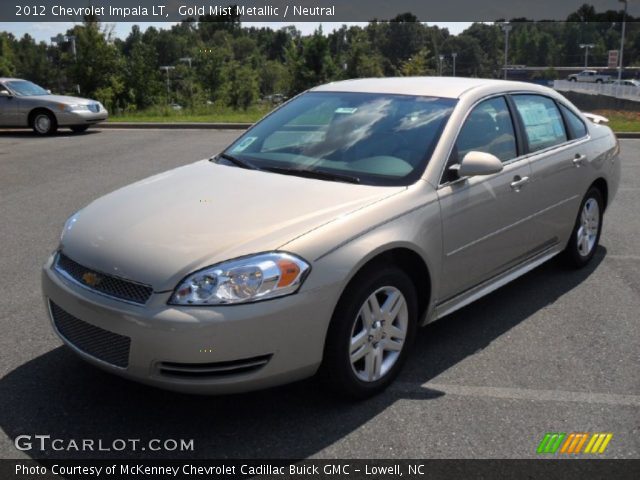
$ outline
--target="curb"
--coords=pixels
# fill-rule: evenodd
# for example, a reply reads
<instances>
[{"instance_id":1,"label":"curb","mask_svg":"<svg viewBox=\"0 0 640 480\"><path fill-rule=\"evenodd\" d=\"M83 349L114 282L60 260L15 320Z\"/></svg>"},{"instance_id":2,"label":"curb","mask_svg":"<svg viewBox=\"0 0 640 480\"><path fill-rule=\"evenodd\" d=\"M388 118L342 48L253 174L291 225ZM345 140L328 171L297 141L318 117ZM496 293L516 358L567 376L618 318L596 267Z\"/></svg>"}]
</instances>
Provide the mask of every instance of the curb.
<instances>
[{"instance_id":1,"label":"curb","mask_svg":"<svg viewBox=\"0 0 640 480\"><path fill-rule=\"evenodd\" d=\"M110 122L98 124L95 128L104 129L203 129L226 130L245 130L252 126L252 123L211 123L189 122ZM614 132L617 137L621 139L640 139L640 132Z\"/></svg>"},{"instance_id":2,"label":"curb","mask_svg":"<svg viewBox=\"0 0 640 480\"><path fill-rule=\"evenodd\" d=\"M640 139L640 132L614 132L616 136L620 139Z\"/></svg>"},{"instance_id":3,"label":"curb","mask_svg":"<svg viewBox=\"0 0 640 480\"><path fill-rule=\"evenodd\" d=\"M245 130L252 126L252 123L210 123L188 122L176 122L172 123L156 122L105 122L96 126L96 128L103 129L208 129L231 130Z\"/></svg>"}]
</instances>

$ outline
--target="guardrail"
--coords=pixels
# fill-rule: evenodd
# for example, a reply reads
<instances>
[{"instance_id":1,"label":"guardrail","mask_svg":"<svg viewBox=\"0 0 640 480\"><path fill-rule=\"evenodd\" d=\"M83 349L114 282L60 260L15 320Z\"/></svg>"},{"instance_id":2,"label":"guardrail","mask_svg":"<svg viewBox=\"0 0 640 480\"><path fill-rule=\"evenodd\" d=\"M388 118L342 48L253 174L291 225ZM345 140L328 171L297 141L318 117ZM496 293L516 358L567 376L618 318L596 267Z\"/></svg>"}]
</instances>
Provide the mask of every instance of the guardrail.
<instances>
[{"instance_id":1,"label":"guardrail","mask_svg":"<svg viewBox=\"0 0 640 480\"><path fill-rule=\"evenodd\" d=\"M596 95L602 95L632 100L636 101L640 101L640 87L611 84L609 84L582 82L576 82L565 80L554 80L553 85L553 89L560 91L572 91Z\"/></svg>"}]
</instances>

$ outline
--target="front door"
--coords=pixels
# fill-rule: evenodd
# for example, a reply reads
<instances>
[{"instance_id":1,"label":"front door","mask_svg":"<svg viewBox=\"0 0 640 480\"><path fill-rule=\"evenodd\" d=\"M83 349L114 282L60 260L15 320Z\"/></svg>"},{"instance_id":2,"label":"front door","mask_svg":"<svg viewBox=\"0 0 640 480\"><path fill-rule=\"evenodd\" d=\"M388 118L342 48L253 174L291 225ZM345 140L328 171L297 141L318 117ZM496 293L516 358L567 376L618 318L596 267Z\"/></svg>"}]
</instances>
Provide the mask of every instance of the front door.
<instances>
[{"instance_id":1,"label":"front door","mask_svg":"<svg viewBox=\"0 0 640 480\"><path fill-rule=\"evenodd\" d=\"M526 158L519 158L513 120L505 98L500 96L483 101L474 108L463 125L452 153L450 164L459 163L468 151L479 151L493 154L503 161L504 169L496 174L459 179L443 177L444 182L438 190L443 228L443 261L442 282L438 301L443 302L471 288L521 262L536 251L537 245L532 233L533 194L530 188L531 168Z\"/></svg>"}]
</instances>

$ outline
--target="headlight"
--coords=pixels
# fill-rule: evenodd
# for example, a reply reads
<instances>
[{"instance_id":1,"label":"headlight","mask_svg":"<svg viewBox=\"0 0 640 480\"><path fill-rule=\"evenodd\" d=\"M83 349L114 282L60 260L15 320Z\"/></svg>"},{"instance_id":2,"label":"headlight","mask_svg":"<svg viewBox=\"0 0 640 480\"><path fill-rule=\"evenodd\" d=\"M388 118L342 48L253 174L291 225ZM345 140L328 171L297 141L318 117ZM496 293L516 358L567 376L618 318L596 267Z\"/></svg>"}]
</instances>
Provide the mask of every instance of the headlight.
<instances>
[{"instance_id":1,"label":"headlight","mask_svg":"<svg viewBox=\"0 0 640 480\"><path fill-rule=\"evenodd\" d=\"M89 111L89 106L85 104L73 104L69 105L65 104L60 104L61 110L63 110L69 112Z\"/></svg>"},{"instance_id":2,"label":"headlight","mask_svg":"<svg viewBox=\"0 0 640 480\"><path fill-rule=\"evenodd\" d=\"M174 292L169 303L176 305L214 305L244 303L288 295L296 292L304 280L310 268L309 264L294 255L285 253L273 252L234 260L211 266L190 275L181 282Z\"/></svg>"}]
</instances>

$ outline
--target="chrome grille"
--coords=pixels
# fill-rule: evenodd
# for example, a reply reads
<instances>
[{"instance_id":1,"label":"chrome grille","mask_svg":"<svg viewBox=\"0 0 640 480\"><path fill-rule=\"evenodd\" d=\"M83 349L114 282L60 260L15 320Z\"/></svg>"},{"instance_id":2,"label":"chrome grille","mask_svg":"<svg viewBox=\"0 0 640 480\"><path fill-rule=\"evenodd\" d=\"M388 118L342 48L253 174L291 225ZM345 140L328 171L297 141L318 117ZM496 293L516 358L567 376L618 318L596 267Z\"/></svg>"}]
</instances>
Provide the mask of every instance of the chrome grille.
<instances>
[{"instance_id":1,"label":"chrome grille","mask_svg":"<svg viewBox=\"0 0 640 480\"><path fill-rule=\"evenodd\" d=\"M214 377L219 377L250 373L264 367L271 360L271 355L264 355L245 359L230 361L210 363L187 363L159 362L158 367L160 374L175 377L191 378Z\"/></svg>"},{"instance_id":2,"label":"chrome grille","mask_svg":"<svg viewBox=\"0 0 640 480\"><path fill-rule=\"evenodd\" d=\"M49 301L51 315L56 328L62 337L77 348L85 353L105 362L123 368L128 368L130 344L130 338L103 329L85 322L68 313L51 301Z\"/></svg>"},{"instance_id":3,"label":"chrome grille","mask_svg":"<svg viewBox=\"0 0 640 480\"><path fill-rule=\"evenodd\" d=\"M152 287L142 284L137 283L99 272L83 266L74 261L62 253L59 253L55 266L56 270L71 278L84 287L102 294L122 300L142 305L147 302L153 291Z\"/></svg>"}]
</instances>

